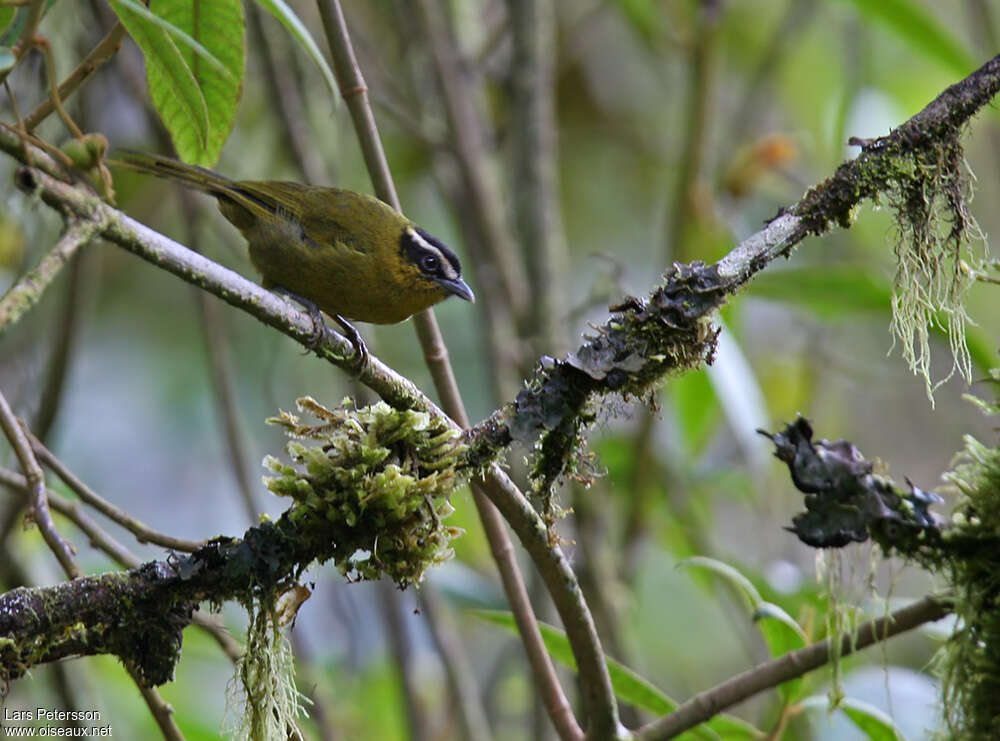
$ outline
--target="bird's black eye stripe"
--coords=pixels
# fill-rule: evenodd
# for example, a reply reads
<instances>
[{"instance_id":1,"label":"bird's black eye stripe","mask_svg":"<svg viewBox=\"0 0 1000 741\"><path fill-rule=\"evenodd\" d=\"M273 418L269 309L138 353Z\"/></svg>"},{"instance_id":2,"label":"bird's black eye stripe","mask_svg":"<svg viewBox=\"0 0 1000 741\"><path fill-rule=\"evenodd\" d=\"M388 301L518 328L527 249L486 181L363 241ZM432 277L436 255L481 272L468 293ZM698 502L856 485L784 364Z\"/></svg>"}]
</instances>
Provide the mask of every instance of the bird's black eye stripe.
<instances>
[{"instance_id":1,"label":"bird's black eye stripe","mask_svg":"<svg viewBox=\"0 0 1000 741\"><path fill-rule=\"evenodd\" d=\"M438 248L443 258L448 261L457 274L461 274L461 267L460 262L456 254L449 248L439 240L422 229L417 226L416 232L429 243Z\"/></svg>"},{"instance_id":2,"label":"bird's black eye stripe","mask_svg":"<svg viewBox=\"0 0 1000 741\"><path fill-rule=\"evenodd\" d=\"M424 273L431 276L453 279L461 276L461 266L458 257L446 246L439 240L418 227L406 227L400 239L400 250L406 260L419 268Z\"/></svg>"}]
</instances>

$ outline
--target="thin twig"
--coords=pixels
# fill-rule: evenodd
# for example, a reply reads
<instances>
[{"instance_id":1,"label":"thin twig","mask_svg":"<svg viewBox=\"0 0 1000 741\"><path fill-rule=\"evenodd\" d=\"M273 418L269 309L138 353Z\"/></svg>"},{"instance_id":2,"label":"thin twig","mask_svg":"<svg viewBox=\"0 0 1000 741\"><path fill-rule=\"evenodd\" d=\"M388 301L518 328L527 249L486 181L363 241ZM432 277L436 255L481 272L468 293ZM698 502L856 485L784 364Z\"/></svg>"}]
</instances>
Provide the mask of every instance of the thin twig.
<instances>
[{"instance_id":1,"label":"thin twig","mask_svg":"<svg viewBox=\"0 0 1000 741\"><path fill-rule=\"evenodd\" d=\"M420 690L421 684L418 679L414 663L414 648L412 640L404 622L401 601L401 596L395 586L388 579L382 578L377 585L380 608L386 639L391 650L394 666L399 675L399 684L402 691L408 731L407 737L413 741L429 741L433 736L423 699Z\"/></svg>"},{"instance_id":2,"label":"thin twig","mask_svg":"<svg viewBox=\"0 0 1000 741\"><path fill-rule=\"evenodd\" d=\"M149 543L182 552L192 552L204 544L199 541L194 541L173 537L153 530L140 521L114 505L96 493L81 480L41 442L32 436L30 442L31 447L40 460L49 468L84 502L135 535L137 541L141 543Z\"/></svg>"},{"instance_id":3,"label":"thin twig","mask_svg":"<svg viewBox=\"0 0 1000 741\"><path fill-rule=\"evenodd\" d=\"M174 711L171 705L164 700L156 688L144 686L141 680L133 671L128 671L139 689L148 707L164 738L168 741L184 741L184 737L174 718Z\"/></svg>"},{"instance_id":4,"label":"thin twig","mask_svg":"<svg viewBox=\"0 0 1000 741\"><path fill-rule=\"evenodd\" d=\"M103 552L118 564L126 568L135 568L141 565L142 561L101 527L80 507L79 502L69 500L51 491L47 491L47 496L51 509L65 517L76 525L87 536L91 546ZM215 639L225 654L234 662L243 655L243 648L214 617L197 612L191 620ZM13 471L0 467L0 484L28 498L28 485L25 477Z\"/></svg>"},{"instance_id":5,"label":"thin twig","mask_svg":"<svg viewBox=\"0 0 1000 741\"><path fill-rule=\"evenodd\" d=\"M49 79L50 93L49 99L66 127L73 136L78 139L83 137L83 133L76 124L65 109L60 98L59 90L55 78L55 62L51 47L47 40L38 40L35 45L42 48L46 64L46 73ZM25 131L31 131L26 126Z\"/></svg>"},{"instance_id":6,"label":"thin twig","mask_svg":"<svg viewBox=\"0 0 1000 741\"><path fill-rule=\"evenodd\" d=\"M37 304L43 294L63 268L83 245L87 244L104 226L100 221L77 219L72 219L54 248L45 255L36 268L30 271L14 284L0 299L0 336L31 308Z\"/></svg>"},{"instance_id":7,"label":"thin twig","mask_svg":"<svg viewBox=\"0 0 1000 741\"><path fill-rule=\"evenodd\" d=\"M255 3L250 3L246 9L247 29L255 48L260 54L266 87L282 133L282 138L297 168L309 183L322 184L330 181L322 160L310 145L306 128L306 109L300 88L288 65L276 59L275 41L266 37L260 11Z\"/></svg>"},{"instance_id":8,"label":"thin twig","mask_svg":"<svg viewBox=\"0 0 1000 741\"><path fill-rule=\"evenodd\" d=\"M643 741L666 741L708 720L720 712L760 692L801 676L828 663L830 655L830 640L827 639L757 666L691 698L668 715L640 729L636 734L637 739ZM948 615L951 610L940 597L928 596L890 614L863 624L857 631L843 633L839 656L844 656Z\"/></svg>"},{"instance_id":9,"label":"thin twig","mask_svg":"<svg viewBox=\"0 0 1000 741\"><path fill-rule=\"evenodd\" d=\"M498 513L477 485L473 490L476 505L534 673L554 723L565 739L578 739L582 734L560 685L550 658L544 646L510 542ZM336 0L320 0L319 6L333 57L336 74L355 125L368 168L378 196L398 210L399 202L370 107L367 103L367 89L354 55L342 10ZM414 316L417 333L436 388L446 411L461 427L468 427L468 420L441 335L431 309ZM535 534L547 542L547 537L543 532Z\"/></svg>"},{"instance_id":10,"label":"thin twig","mask_svg":"<svg viewBox=\"0 0 1000 741\"><path fill-rule=\"evenodd\" d=\"M59 534L53 522L49 509L44 474L32 450L28 432L14 414L5 397L0 392L0 426L15 452L25 476L31 502L30 514L46 543L57 559L68 577L73 580L83 574L76 562L72 548Z\"/></svg>"},{"instance_id":11,"label":"thin twig","mask_svg":"<svg viewBox=\"0 0 1000 741\"><path fill-rule=\"evenodd\" d=\"M25 131L31 132L57 108L56 101L64 101L70 96L102 65L113 57L120 47L127 34L123 25L118 21L106 35L58 87L53 90L53 96L39 104L24 120Z\"/></svg>"}]
</instances>

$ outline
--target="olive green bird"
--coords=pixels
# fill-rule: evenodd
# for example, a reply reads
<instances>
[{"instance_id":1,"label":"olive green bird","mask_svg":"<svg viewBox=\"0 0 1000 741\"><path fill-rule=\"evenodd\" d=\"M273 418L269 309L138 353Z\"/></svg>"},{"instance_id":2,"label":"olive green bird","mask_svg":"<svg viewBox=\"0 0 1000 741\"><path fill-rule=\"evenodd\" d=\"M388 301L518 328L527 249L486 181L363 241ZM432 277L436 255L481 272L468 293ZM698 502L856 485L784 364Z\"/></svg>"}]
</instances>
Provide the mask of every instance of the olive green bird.
<instances>
[{"instance_id":1,"label":"olive green bird","mask_svg":"<svg viewBox=\"0 0 1000 741\"><path fill-rule=\"evenodd\" d=\"M173 180L216 197L222 215L241 231L248 243L250 260L261 275L263 287L288 294L311 310L314 320L322 321L316 309L326 312L346 329L362 360L366 351L349 319L383 325L399 322L454 295L474 303L474 294L462 278L460 260L448 247L383 202L374 197L338 188L308 185L285 181L233 181L211 170L157 155L125 151L112 163Z\"/></svg>"}]
</instances>

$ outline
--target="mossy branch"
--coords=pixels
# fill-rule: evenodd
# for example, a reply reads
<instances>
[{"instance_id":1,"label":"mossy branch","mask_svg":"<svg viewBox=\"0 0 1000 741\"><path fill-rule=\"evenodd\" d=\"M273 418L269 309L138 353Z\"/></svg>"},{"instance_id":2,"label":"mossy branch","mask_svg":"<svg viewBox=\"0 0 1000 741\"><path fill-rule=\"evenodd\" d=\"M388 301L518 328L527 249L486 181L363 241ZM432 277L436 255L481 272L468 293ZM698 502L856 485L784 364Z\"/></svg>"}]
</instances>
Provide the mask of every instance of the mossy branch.
<instances>
[{"instance_id":1,"label":"mossy branch","mask_svg":"<svg viewBox=\"0 0 1000 741\"><path fill-rule=\"evenodd\" d=\"M617 306L611 318L575 352L559 360L544 358L518 398L467 433L467 466L480 471L514 439L542 438L543 457L536 461L537 485L543 490L573 463L580 421L586 421L595 398L609 394L640 396L663 377L711 359L716 332L709 321L722 302L779 255L786 255L803 237L849 223L850 210L863 199L875 197L888 182L862 178L862 168L883 168L887 158L928 146L936 137L950 137L1000 89L1000 56L946 92L883 140L866 146L865 151L714 265L675 265L647 299L628 298ZM288 513L277 522L250 529L242 540L218 539L184 559L150 563L133 571L83 578L53 587L10 592L0 598L0 656L9 677L30 664L76 653L116 652L151 682L168 678L188 614L197 602L243 598L262 585L288 585L306 564L332 556L330 536L304 538ZM163 237L105 204L83 186L68 183L36 169L22 168L18 173L18 186L74 219L100 223L102 236L238 307L305 345L311 339L312 321L272 293ZM428 411L434 420L448 419L410 382L373 358L360 379L395 408ZM504 486L493 486L504 514L540 563L545 561L535 531L538 522L523 502L504 501ZM341 366L352 356L348 341L330 331L317 354ZM8 131L0 130L0 148L21 160L43 156ZM136 654L137 646L148 646L150 632L157 636L155 656ZM129 640L142 628L144 641Z\"/></svg>"}]
</instances>

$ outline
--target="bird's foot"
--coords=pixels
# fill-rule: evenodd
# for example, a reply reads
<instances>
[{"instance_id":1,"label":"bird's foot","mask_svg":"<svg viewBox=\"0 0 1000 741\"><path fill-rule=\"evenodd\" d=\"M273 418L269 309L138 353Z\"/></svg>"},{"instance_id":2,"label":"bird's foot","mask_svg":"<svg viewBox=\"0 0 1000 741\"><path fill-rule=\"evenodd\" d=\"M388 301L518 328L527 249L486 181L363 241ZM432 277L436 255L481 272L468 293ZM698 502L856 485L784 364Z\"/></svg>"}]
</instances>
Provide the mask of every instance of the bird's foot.
<instances>
[{"instance_id":1,"label":"bird's foot","mask_svg":"<svg viewBox=\"0 0 1000 741\"><path fill-rule=\"evenodd\" d=\"M357 377L361 375L368 363L369 357L369 351L362 337L354 325L340 315L334 315L333 317L344 331L345 335L352 345L355 351L354 356L351 361L351 365Z\"/></svg>"},{"instance_id":2,"label":"bird's foot","mask_svg":"<svg viewBox=\"0 0 1000 741\"><path fill-rule=\"evenodd\" d=\"M273 286L271 290L287 298L303 307L309 315L313 325L313 331L306 343L307 348L313 351L317 351L321 345L327 328L324 320L321 311L315 303L291 291L280 286Z\"/></svg>"}]
</instances>

